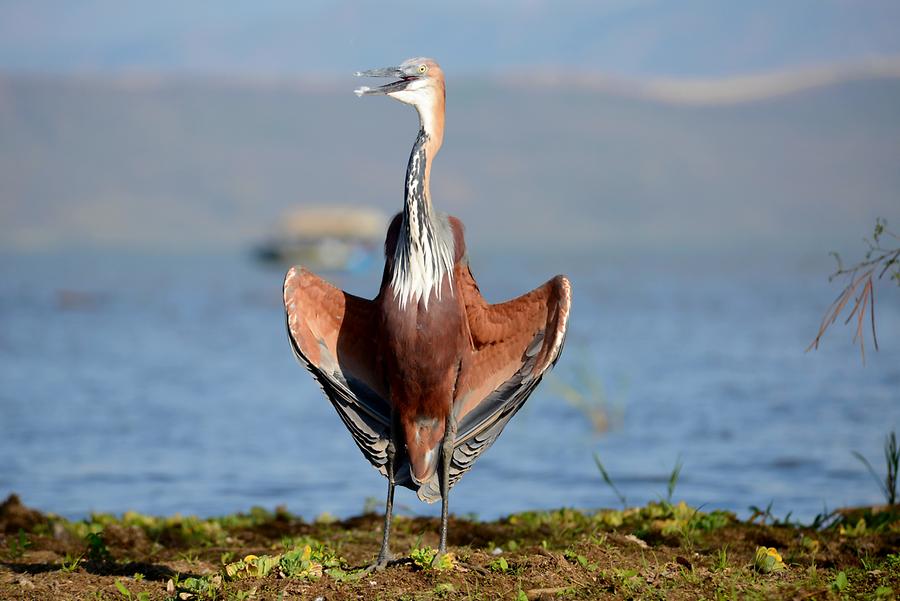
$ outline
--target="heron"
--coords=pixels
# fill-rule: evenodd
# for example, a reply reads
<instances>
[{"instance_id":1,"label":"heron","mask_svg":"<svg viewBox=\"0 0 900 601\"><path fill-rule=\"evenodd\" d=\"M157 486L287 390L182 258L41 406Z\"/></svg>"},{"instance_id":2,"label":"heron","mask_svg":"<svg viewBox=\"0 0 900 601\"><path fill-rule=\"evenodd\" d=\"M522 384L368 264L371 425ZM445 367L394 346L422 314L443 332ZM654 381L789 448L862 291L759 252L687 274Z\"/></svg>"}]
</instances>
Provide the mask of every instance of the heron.
<instances>
[{"instance_id":1,"label":"heron","mask_svg":"<svg viewBox=\"0 0 900 601\"><path fill-rule=\"evenodd\" d=\"M445 79L436 60L416 57L393 67L356 72L357 76L388 78L395 80L378 87L363 86L354 91L359 96L387 96L416 108L420 127L407 164L403 209L390 221L385 242L385 264L379 293L371 300L346 293L303 267L292 267L285 277L283 294L289 338L296 358L313 374L365 457L388 481L381 549L372 568L381 570L391 562L390 536L395 486L413 489L420 500L430 503L442 500L438 559L447 553L448 492L492 444L559 357L565 340L571 303L571 284L560 274L528 293L500 304L489 304L482 295L471 270L461 220L434 209L429 185L433 162L442 144L445 120Z\"/></svg>"}]
</instances>

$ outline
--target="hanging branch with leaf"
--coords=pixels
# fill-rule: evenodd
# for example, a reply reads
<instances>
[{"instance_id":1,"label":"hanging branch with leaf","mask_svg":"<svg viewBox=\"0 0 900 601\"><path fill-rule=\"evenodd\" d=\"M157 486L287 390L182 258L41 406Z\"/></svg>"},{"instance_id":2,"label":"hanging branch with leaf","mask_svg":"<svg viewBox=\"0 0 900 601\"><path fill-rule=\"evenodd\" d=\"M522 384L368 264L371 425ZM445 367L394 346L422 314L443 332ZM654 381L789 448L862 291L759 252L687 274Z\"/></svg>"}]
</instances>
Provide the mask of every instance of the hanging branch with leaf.
<instances>
[{"instance_id":1,"label":"hanging branch with leaf","mask_svg":"<svg viewBox=\"0 0 900 601\"><path fill-rule=\"evenodd\" d=\"M883 279L886 274L900 286L900 242L900 237L888 230L886 220L877 217L872 239L863 239L868 247L865 259L849 267L845 267L839 254L835 252L830 253L837 260L837 270L829 276L829 282L841 278L850 280L832 304L827 309L815 338L806 350L817 349L823 336L827 330L849 306L849 312L845 320L845 325L854 320L856 326L853 341L859 344L862 357L865 362L865 328L867 314L872 336L873 346L877 352L878 346L875 323L875 304L874 297L875 281Z\"/></svg>"}]
</instances>

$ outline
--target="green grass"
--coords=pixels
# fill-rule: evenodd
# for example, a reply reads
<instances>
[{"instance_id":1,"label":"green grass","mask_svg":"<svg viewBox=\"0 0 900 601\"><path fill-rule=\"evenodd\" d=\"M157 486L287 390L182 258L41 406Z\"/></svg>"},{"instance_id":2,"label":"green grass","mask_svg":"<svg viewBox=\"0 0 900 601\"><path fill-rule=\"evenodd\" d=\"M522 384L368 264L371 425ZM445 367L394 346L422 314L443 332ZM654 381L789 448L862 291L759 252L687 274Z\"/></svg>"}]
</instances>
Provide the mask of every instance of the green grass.
<instances>
[{"instance_id":1,"label":"green grass","mask_svg":"<svg viewBox=\"0 0 900 601\"><path fill-rule=\"evenodd\" d=\"M23 529L20 528L16 536L8 540L6 556L10 559L15 560L22 558L27 549L31 548L31 542Z\"/></svg>"},{"instance_id":2,"label":"green grass","mask_svg":"<svg viewBox=\"0 0 900 601\"><path fill-rule=\"evenodd\" d=\"M885 474L883 478L879 476L869 461L860 453L856 451L852 451L853 455L865 466L880 488L887 504L892 505L896 504L897 500L898 476L898 468L900 468L900 449L897 442L896 433L892 430L885 440L884 446Z\"/></svg>"}]
</instances>

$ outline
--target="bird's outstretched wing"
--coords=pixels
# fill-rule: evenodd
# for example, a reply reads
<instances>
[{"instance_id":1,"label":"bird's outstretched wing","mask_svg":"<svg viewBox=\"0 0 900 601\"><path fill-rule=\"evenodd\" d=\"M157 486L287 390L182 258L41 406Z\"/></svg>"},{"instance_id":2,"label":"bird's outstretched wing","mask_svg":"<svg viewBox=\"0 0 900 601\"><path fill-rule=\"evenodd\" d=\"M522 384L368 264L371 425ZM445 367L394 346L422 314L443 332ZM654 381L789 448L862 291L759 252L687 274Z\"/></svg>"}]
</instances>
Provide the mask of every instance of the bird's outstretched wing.
<instances>
[{"instance_id":1,"label":"bird's outstretched wing","mask_svg":"<svg viewBox=\"0 0 900 601\"><path fill-rule=\"evenodd\" d=\"M312 373L332 403L357 444L371 464L386 476L387 448L390 436L391 413L383 383L378 373L376 346L373 330L374 308L371 301L343 292L304 268L289 269L285 278L283 291L289 337L296 357ZM409 470L397 471L400 477Z\"/></svg>"},{"instance_id":2,"label":"bird's outstretched wing","mask_svg":"<svg viewBox=\"0 0 900 601\"><path fill-rule=\"evenodd\" d=\"M544 374L558 359L565 339L571 302L571 288L568 279L559 275L538 288L515 299L491 306L484 300L468 267L463 265L458 285L465 301L473 351L461 368L453 411L458 423L456 440L449 473L451 484L455 483L496 439L512 416L521 408Z\"/></svg>"}]
</instances>

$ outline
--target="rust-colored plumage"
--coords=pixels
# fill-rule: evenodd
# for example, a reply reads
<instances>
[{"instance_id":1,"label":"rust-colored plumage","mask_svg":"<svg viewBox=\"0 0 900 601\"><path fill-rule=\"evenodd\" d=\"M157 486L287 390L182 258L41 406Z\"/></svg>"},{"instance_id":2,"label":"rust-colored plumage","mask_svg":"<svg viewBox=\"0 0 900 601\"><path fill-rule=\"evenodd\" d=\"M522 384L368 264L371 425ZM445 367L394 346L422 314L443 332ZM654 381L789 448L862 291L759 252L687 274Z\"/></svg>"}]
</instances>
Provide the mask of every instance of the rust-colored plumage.
<instances>
[{"instance_id":1,"label":"rust-colored plumage","mask_svg":"<svg viewBox=\"0 0 900 601\"><path fill-rule=\"evenodd\" d=\"M384 94L417 107L421 126L407 169L404 210L392 220L386 239L384 276L377 296L370 301L343 292L304 268L291 268L283 286L289 336L296 356L316 378L367 459L389 480L383 544L375 567L383 567L390 557L389 538L394 485L412 488L424 502L442 501L441 554L446 550L447 499L449 490L493 442L560 355L565 336L571 299L570 281L558 275L540 287L509 302L492 305L484 300L470 270L461 221L433 210L428 186L432 161L441 146L444 124L444 76L432 59L411 59L398 67L368 71L358 75L399 77L399 81L375 89L359 88L358 95Z\"/></svg>"}]
</instances>

